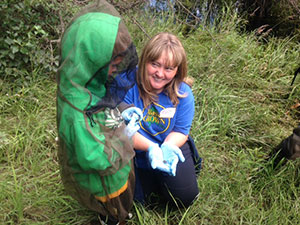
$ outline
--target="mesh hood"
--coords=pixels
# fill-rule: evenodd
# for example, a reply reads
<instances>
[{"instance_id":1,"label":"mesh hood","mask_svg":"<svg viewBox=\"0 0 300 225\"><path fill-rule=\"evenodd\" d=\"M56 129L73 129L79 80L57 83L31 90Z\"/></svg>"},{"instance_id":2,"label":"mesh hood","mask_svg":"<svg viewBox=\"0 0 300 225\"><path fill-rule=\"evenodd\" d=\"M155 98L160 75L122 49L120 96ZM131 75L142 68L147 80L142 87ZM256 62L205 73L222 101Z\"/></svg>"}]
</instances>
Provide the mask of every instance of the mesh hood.
<instances>
[{"instance_id":1,"label":"mesh hood","mask_svg":"<svg viewBox=\"0 0 300 225\"><path fill-rule=\"evenodd\" d=\"M72 21L64 33L61 44L61 64L58 75L59 94L75 107L81 110L85 110L97 106L97 109L104 107L114 108L121 101L124 96L120 96L110 90L114 89L123 90L124 94L128 89L132 87L133 83L127 83L115 81L117 74L126 72L128 73L137 66L137 54L127 29L116 10L106 2L100 0L81 11ZM114 74L108 77L109 64L119 57L121 57L121 62L116 66Z\"/></svg>"}]
</instances>

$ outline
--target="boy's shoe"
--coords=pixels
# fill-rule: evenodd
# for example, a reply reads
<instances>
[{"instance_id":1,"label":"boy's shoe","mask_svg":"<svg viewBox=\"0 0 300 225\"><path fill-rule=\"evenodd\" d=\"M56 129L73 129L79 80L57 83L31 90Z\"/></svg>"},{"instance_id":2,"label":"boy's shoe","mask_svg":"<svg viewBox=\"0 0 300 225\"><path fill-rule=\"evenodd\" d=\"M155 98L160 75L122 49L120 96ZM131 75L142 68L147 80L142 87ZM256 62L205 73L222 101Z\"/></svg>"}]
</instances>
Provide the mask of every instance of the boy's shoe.
<instances>
[{"instance_id":1,"label":"boy's shoe","mask_svg":"<svg viewBox=\"0 0 300 225\"><path fill-rule=\"evenodd\" d=\"M116 219L110 216L104 216L100 214L99 213L98 218L99 220L101 225L125 225L126 223L126 221L122 221L120 222ZM128 217L126 218L131 219L133 217L132 213L128 213Z\"/></svg>"},{"instance_id":2,"label":"boy's shoe","mask_svg":"<svg viewBox=\"0 0 300 225\"><path fill-rule=\"evenodd\" d=\"M99 214L98 218L100 222L101 225L119 225L119 221L116 219L110 216L104 216L100 214Z\"/></svg>"}]
</instances>

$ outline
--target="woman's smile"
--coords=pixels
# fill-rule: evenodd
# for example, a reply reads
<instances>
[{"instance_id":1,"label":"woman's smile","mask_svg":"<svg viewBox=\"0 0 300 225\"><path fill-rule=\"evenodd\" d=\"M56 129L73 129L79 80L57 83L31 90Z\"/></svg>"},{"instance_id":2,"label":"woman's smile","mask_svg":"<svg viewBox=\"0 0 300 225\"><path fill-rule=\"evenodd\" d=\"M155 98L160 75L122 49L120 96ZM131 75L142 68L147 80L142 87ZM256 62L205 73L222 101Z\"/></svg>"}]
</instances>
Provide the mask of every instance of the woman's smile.
<instances>
[{"instance_id":1,"label":"woman's smile","mask_svg":"<svg viewBox=\"0 0 300 225\"><path fill-rule=\"evenodd\" d=\"M152 61L146 64L146 68L150 84L154 92L158 94L162 92L164 88L168 83L172 81L172 80L175 76L177 72L178 67L175 67L168 65L171 64L166 62L171 62L173 61L169 59L171 58L172 60L172 54L169 54L163 53L161 57L158 59L154 61Z\"/></svg>"}]
</instances>

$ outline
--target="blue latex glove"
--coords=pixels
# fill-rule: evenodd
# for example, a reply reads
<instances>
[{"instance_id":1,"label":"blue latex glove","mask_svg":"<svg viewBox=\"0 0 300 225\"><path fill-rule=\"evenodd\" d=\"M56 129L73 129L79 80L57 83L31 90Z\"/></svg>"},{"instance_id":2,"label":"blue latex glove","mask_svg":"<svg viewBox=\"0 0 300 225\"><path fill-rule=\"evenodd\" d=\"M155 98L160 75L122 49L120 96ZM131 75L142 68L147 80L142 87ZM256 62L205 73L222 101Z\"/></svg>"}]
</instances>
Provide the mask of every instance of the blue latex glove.
<instances>
[{"instance_id":1,"label":"blue latex glove","mask_svg":"<svg viewBox=\"0 0 300 225\"><path fill-rule=\"evenodd\" d=\"M139 121L139 116L137 114L133 114L131 118L131 119L127 125L124 130L126 137L127 135L130 139L140 128L138 121Z\"/></svg>"},{"instance_id":2,"label":"blue latex glove","mask_svg":"<svg viewBox=\"0 0 300 225\"><path fill-rule=\"evenodd\" d=\"M175 176L176 174L176 169L178 161L184 162L185 160L185 159L180 148L177 146L173 144L166 142L164 142L161 146L161 147L163 154L163 160L169 165L170 171L170 175Z\"/></svg>"},{"instance_id":3,"label":"blue latex glove","mask_svg":"<svg viewBox=\"0 0 300 225\"><path fill-rule=\"evenodd\" d=\"M151 166L153 169L157 169L164 172L169 173L170 173L170 169L168 165L165 163L164 163L162 150L159 146L158 144L153 144L149 146L148 151L148 155Z\"/></svg>"},{"instance_id":4,"label":"blue latex glove","mask_svg":"<svg viewBox=\"0 0 300 225\"><path fill-rule=\"evenodd\" d=\"M121 113L122 116L125 121L126 124L128 124L131 120L134 114L138 116L138 118L137 123L142 120L143 116L143 114L141 110L142 109L140 109L136 107L131 107L129 108L128 108Z\"/></svg>"}]
</instances>

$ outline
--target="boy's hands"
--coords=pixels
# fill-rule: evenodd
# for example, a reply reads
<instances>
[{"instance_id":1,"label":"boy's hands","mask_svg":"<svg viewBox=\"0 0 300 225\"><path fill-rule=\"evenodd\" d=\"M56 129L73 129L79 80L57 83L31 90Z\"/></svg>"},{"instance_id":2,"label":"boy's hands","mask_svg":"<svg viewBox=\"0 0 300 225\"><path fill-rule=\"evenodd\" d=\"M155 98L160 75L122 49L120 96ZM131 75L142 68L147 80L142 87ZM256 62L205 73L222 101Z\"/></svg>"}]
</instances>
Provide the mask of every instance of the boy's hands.
<instances>
[{"instance_id":1,"label":"boy's hands","mask_svg":"<svg viewBox=\"0 0 300 225\"><path fill-rule=\"evenodd\" d=\"M139 119L137 114L133 114L131 118L131 119L127 125L124 130L125 134L128 138L132 138L132 136L140 129L139 122L138 124L139 120Z\"/></svg>"},{"instance_id":2,"label":"boy's hands","mask_svg":"<svg viewBox=\"0 0 300 225\"><path fill-rule=\"evenodd\" d=\"M143 116L141 109L140 109L136 107L132 107L125 109L121 114L123 118L124 119L126 124L128 124L131 120L133 117L133 115L137 115L137 117L135 117L135 120L138 122L142 120Z\"/></svg>"},{"instance_id":3,"label":"boy's hands","mask_svg":"<svg viewBox=\"0 0 300 225\"><path fill-rule=\"evenodd\" d=\"M142 112L139 108L135 107L130 107L122 112L121 114L124 120L125 120L125 124L127 125L124 131L127 137L128 136L130 138L140 129L139 122L140 121L141 121L143 117Z\"/></svg>"}]
</instances>

